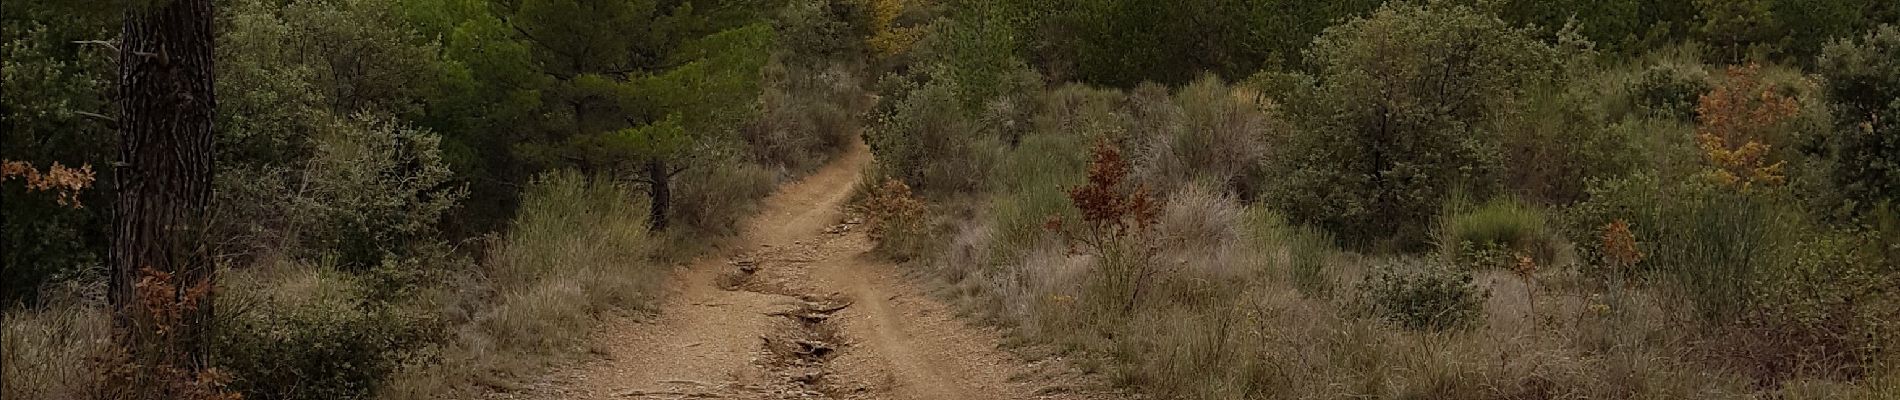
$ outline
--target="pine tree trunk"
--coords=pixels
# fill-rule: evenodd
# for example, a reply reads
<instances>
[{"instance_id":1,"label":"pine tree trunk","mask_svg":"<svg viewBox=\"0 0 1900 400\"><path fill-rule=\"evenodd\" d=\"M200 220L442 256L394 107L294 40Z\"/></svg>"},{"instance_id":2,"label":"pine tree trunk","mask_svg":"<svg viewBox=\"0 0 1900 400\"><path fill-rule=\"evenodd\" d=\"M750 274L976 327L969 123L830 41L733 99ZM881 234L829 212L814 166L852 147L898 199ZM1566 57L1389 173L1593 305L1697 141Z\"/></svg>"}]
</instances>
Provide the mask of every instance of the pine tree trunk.
<instances>
[{"instance_id":1,"label":"pine tree trunk","mask_svg":"<svg viewBox=\"0 0 1900 400\"><path fill-rule=\"evenodd\" d=\"M671 174L667 163L661 160L649 161L646 168L651 186L649 191L650 197L651 213L649 223L650 230L656 232L664 230L669 226L670 192L670 184Z\"/></svg>"},{"instance_id":2,"label":"pine tree trunk","mask_svg":"<svg viewBox=\"0 0 1900 400\"><path fill-rule=\"evenodd\" d=\"M114 325L135 355L193 372L208 368L212 303L209 289L215 272L204 235L213 173L213 0L133 0L125 11L120 58L120 161L115 167L114 235L110 256L109 298L114 306ZM135 286L140 279L167 275L175 290L140 290ZM174 322L152 316L145 307L154 304L185 310ZM168 330L161 335L155 327L168 325ZM153 298L140 298L143 291Z\"/></svg>"}]
</instances>

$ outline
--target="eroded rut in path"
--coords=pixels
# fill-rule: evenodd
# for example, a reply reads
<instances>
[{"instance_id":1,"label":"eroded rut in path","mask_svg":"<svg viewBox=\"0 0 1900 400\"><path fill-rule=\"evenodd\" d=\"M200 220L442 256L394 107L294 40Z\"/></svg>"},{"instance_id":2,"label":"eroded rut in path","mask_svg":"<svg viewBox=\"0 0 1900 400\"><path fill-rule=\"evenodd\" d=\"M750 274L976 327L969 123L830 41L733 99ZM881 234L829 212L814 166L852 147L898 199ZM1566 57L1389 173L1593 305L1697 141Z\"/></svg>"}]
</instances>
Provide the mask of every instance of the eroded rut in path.
<instances>
[{"instance_id":1,"label":"eroded rut in path","mask_svg":"<svg viewBox=\"0 0 1900 400\"><path fill-rule=\"evenodd\" d=\"M1027 362L998 349L1000 333L964 323L950 309L902 279L892 265L867 254L873 244L841 210L871 156L862 144L804 180L783 186L768 199L761 213L748 221L741 247L676 270L656 316L647 319L617 318L607 321L588 346L599 358L560 368L526 389L494 394L501 398L578 399L675 399L698 398L769 399L1092 399L1124 398L1092 389L1098 386L1057 359Z\"/></svg>"}]
</instances>

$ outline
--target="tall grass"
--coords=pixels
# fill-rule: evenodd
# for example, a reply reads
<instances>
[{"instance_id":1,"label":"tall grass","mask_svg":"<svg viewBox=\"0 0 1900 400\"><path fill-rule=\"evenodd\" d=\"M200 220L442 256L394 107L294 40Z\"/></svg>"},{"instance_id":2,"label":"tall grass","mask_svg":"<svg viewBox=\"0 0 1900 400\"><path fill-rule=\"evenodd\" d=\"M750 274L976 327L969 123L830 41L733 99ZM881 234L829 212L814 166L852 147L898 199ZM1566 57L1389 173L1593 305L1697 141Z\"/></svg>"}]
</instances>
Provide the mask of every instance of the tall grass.
<instances>
[{"instance_id":1,"label":"tall grass","mask_svg":"<svg viewBox=\"0 0 1900 400\"><path fill-rule=\"evenodd\" d=\"M1308 296L1318 296L1331 293L1337 285L1326 268L1339 252L1334 246L1334 239L1325 231L1309 227L1293 225L1283 216L1267 207L1256 206L1248 208L1247 228L1256 249L1265 253L1269 262L1280 267L1272 268L1281 278Z\"/></svg>"},{"instance_id":2,"label":"tall grass","mask_svg":"<svg viewBox=\"0 0 1900 400\"><path fill-rule=\"evenodd\" d=\"M0 382L0 396L9 399L85 399L108 398L108 377L97 362L113 354L109 312L100 307L64 302L33 309L10 309L5 312L4 324L0 326Z\"/></svg>"},{"instance_id":3,"label":"tall grass","mask_svg":"<svg viewBox=\"0 0 1900 400\"><path fill-rule=\"evenodd\" d=\"M652 290L663 278L666 268L649 260L654 240L646 235L646 205L628 187L607 180L589 179L569 170L544 175L527 191L519 214L484 264L481 274L466 284L464 296L445 313L457 317L449 341L438 350L440 362L422 365L401 373L382 395L386 399L464 397L477 384L508 387L524 374L562 355L590 331L597 316L618 308L639 307L656 293Z\"/></svg>"},{"instance_id":4,"label":"tall grass","mask_svg":"<svg viewBox=\"0 0 1900 400\"><path fill-rule=\"evenodd\" d=\"M1459 260L1473 256L1470 252L1505 252L1486 256L1504 256L1513 259L1519 255L1530 256L1540 264L1551 264L1558 256L1559 239L1554 226L1548 221L1544 211L1511 198L1498 198L1476 206L1464 205L1462 201L1449 201L1441 213L1439 225L1434 234L1442 255L1446 260Z\"/></svg>"}]
</instances>

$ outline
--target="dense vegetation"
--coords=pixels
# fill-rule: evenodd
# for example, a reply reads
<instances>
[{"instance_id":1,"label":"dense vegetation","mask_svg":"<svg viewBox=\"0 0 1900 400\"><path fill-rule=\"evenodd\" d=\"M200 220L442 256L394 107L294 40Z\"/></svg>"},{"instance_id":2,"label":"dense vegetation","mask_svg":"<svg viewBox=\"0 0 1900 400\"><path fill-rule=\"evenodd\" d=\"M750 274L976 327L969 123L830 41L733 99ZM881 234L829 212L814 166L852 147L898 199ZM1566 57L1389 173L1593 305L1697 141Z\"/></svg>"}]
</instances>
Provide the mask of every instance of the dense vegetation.
<instances>
[{"instance_id":1,"label":"dense vegetation","mask_svg":"<svg viewBox=\"0 0 1900 400\"><path fill-rule=\"evenodd\" d=\"M1900 110L1900 10L1887 1L1452 1L1394 2L1200 1L973 1L910 3L885 31L916 40L880 55L879 96L868 135L887 183L870 188L866 210L884 214L895 196L928 210L892 214L938 216L886 234L882 250L937 280L974 315L1009 328L1025 352L1061 354L1161 398L1878 398L1900 395L1900 295L1900 229L1895 216L1895 113Z\"/></svg>"},{"instance_id":2,"label":"dense vegetation","mask_svg":"<svg viewBox=\"0 0 1900 400\"><path fill-rule=\"evenodd\" d=\"M854 3L817 1L429 0L216 0L215 8L215 178L205 243L218 267L211 373L197 374L193 384L251 398L457 398L529 377L573 349L601 313L641 309L668 266L737 231L736 222L779 181L805 173L850 144L868 97L864 87L868 10ZM106 294L115 166L119 10L70 1L5 1L4 46L5 218L5 398L143 398L168 389L128 385L127 357L115 334ZM190 284L148 274L139 286Z\"/></svg>"},{"instance_id":3,"label":"dense vegetation","mask_svg":"<svg viewBox=\"0 0 1900 400\"><path fill-rule=\"evenodd\" d=\"M811 170L862 135L877 157L859 200L885 255L906 262L977 318L1007 328L1021 353L1064 357L1156 398L1888 398L1900 392L1900 145L1900 4L1866 0L1424 0L1420 1L1186 0L215 0L215 174L206 244L216 266L214 373L195 383L252 398L465 398L518 383L571 352L598 315L645 307L667 267L727 235L774 184ZM4 398L138 398L154 396L128 384L106 291L116 168L120 10L67 0L0 1L0 182Z\"/></svg>"}]
</instances>

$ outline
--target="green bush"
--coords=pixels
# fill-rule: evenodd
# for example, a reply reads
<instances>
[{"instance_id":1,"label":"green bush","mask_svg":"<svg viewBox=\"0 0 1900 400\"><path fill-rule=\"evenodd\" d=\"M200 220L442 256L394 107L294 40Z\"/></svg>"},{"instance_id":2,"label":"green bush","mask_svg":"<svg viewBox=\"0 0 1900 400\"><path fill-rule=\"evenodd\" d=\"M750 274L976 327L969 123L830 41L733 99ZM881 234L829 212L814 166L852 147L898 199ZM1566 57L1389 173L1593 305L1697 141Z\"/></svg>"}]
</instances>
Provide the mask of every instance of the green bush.
<instances>
[{"instance_id":1,"label":"green bush","mask_svg":"<svg viewBox=\"0 0 1900 400\"><path fill-rule=\"evenodd\" d=\"M1729 321L1751 308L1750 295L1766 284L1763 275L1793 265L1794 253L1802 239L1817 232L1818 226L1784 190L1741 194L1692 177L1671 181L1648 173L1592 183L1590 200L1575 205L1567 212L1572 240L1585 244L1585 259L1601 265L1600 230L1616 218L1628 221L1639 251L1647 255L1633 273L1677 286L1695 303L1697 311L1710 321Z\"/></svg>"},{"instance_id":2,"label":"green bush","mask_svg":"<svg viewBox=\"0 0 1900 400\"><path fill-rule=\"evenodd\" d=\"M816 168L851 144L854 137L863 133L861 114L870 104L857 69L840 64L829 64L822 66L802 66L775 60L763 68L764 82L760 96L761 114L739 130L752 158L760 164L797 173Z\"/></svg>"},{"instance_id":3,"label":"green bush","mask_svg":"<svg viewBox=\"0 0 1900 400\"><path fill-rule=\"evenodd\" d=\"M870 6L869 2L831 0L800 0L786 2L775 20L775 26L783 53L798 64L815 64L836 59L848 59L867 55L865 40L870 37Z\"/></svg>"},{"instance_id":4,"label":"green bush","mask_svg":"<svg viewBox=\"0 0 1900 400\"><path fill-rule=\"evenodd\" d=\"M1645 70L1630 90L1638 105L1644 110L1646 115L1653 118L1670 119L1688 122L1696 119L1695 111L1700 97L1714 87L1708 70L1699 64L1664 63L1651 66Z\"/></svg>"},{"instance_id":5,"label":"green bush","mask_svg":"<svg viewBox=\"0 0 1900 400\"><path fill-rule=\"evenodd\" d=\"M1286 153L1293 155L1267 174L1276 178L1265 197L1284 208L1295 222L1322 226L1353 245L1410 248L1423 244L1440 201L1459 188L1483 196L1495 190L1502 157L1493 121L1518 112L1522 88L1548 81L1562 59L1557 48L1536 39L1525 30L1463 5L1389 3L1367 17L1354 19L1328 29L1310 48L1308 58L1319 65L1319 106L1296 118L1306 134L1295 136Z\"/></svg>"},{"instance_id":6,"label":"green bush","mask_svg":"<svg viewBox=\"0 0 1900 400\"><path fill-rule=\"evenodd\" d=\"M361 115L349 118L323 118L306 143L310 148L296 167L262 164L239 164L215 177L214 202L221 212L214 228L223 240L218 251L244 261L276 255L310 258L336 257L340 268L358 271L376 266L390 256L408 256L416 247L431 244L440 222L467 193L462 186L451 181L452 175L442 157L439 135L384 118Z\"/></svg>"},{"instance_id":7,"label":"green bush","mask_svg":"<svg viewBox=\"0 0 1900 400\"><path fill-rule=\"evenodd\" d=\"M954 193L965 193L983 187L996 142L993 138L978 134L969 112L958 102L956 86L938 80L920 85L898 76L888 76L881 84L888 87L881 91L887 96L874 114L873 128L867 136L868 143L878 159L878 167L883 175L899 178L926 197Z\"/></svg>"},{"instance_id":8,"label":"green bush","mask_svg":"<svg viewBox=\"0 0 1900 400\"><path fill-rule=\"evenodd\" d=\"M31 192L17 181L9 180L0 185L0 211L4 216L4 228L0 230L0 304L37 303L39 288L63 275L104 265L111 236L111 209L114 193L110 188L113 161L118 159L115 129L111 123L82 113L117 115L114 94L117 63L115 53L75 43L115 36L119 13L98 5L56 2L14 2L6 5L4 23L0 23L0 111L0 159L29 162L42 168L55 161L72 168L90 164L97 174L93 189L78 193L83 210L60 204L51 196Z\"/></svg>"},{"instance_id":9,"label":"green bush","mask_svg":"<svg viewBox=\"0 0 1900 400\"><path fill-rule=\"evenodd\" d=\"M277 399L316 398L360 398L374 392L391 373L418 354L414 351L431 342L436 329L431 319L380 303L366 301L367 291L359 278L331 268L294 265L272 270L250 271L225 279L226 294L219 296L216 359L222 369L236 374L232 387L252 398ZM273 278L258 275L279 274Z\"/></svg>"},{"instance_id":10,"label":"green bush","mask_svg":"<svg viewBox=\"0 0 1900 400\"><path fill-rule=\"evenodd\" d=\"M547 366L549 359L569 355L596 324L601 313L616 309L644 307L669 269L651 259L657 240L648 236L646 199L626 186L607 179L591 179L571 170L558 170L541 175L524 191L521 208L507 233L499 237L475 273L466 273L454 288L457 303L446 306L453 336L432 352L432 359L405 370L378 397L407 399L478 398L483 387L478 382L494 383L531 375Z\"/></svg>"},{"instance_id":11,"label":"green bush","mask_svg":"<svg viewBox=\"0 0 1900 400\"><path fill-rule=\"evenodd\" d=\"M1856 40L1843 40L1828 45L1817 62L1827 93L1834 107L1835 127L1828 136L1827 155L1834 162L1833 180L1854 209L1866 210L1883 201L1900 200L1900 26L1885 25Z\"/></svg>"},{"instance_id":12,"label":"green bush","mask_svg":"<svg viewBox=\"0 0 1900 400\"><path fill-rule=\"evenodd\" d=\"M1734 344L1736 349L1751 362L1756 374L1782 380L1799 376L1860 376L1898 366L1892 361L1893 349L1900 341L1900 301L1884 293L1900 283L1900 268L1881 257L1881 247L1894 245L1882 241L1877 232L1820 233L1804 239L1791 250L1790 262L1761 272L1750 294L1751 305L1745 317L1746 339Z\"/></svg>"},{"instance_id":13,"label":"green bush","mask_svg":"<svg viewBox=\"0 0 1900 400\"><path fill-rule=\"evenodd\" d=\"M1360 285L1366 307L1381 318L1412 330L1439 331L1470 327L1481 320L1483 305L1489 293L1473 285L1473 276L1469 271L1429 259L1404 258L1385 261L1373 267L1372 275Z\"/></svg>"},{"instance_id":14,"label":"green bush","mask_svg":"<svg viewBox=\"0 0 1900 400\"><path fill-rule=\"evenodd\" d=\"M604 290L618 283L630 281L641 282L639 287L652 284L659 271L646 264L645 259L653 249L646 230L646 203L627 186L596 178L591 179L571 170L558 170L539 177L523 194L522 206L508 232L487 259L488 277L504 290L524 288L553 277L582 277L605 275L614 278L589 282L603 285L601 289L589 291L606 295L641 296L637 290Z\"/></svg>"}]
</instances>

